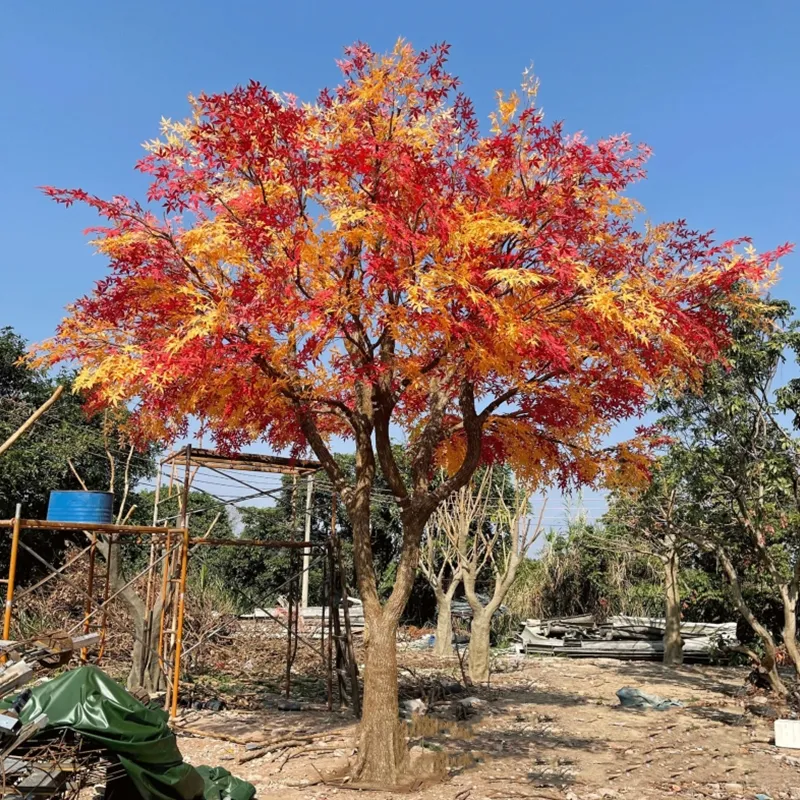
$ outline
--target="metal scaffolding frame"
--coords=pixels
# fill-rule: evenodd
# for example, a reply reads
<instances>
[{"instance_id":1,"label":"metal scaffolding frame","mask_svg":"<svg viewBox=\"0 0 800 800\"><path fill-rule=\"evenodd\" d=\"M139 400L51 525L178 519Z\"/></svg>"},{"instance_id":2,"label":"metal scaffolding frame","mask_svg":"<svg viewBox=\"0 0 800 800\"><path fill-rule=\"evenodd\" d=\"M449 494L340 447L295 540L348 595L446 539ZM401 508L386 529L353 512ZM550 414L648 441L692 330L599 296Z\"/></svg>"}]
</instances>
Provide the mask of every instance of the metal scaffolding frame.
<instances>
[{"instance_id":1,"label":"metal scaffolding frame","mask_svg":"<svg viewBox=\"0 0 800 800\"><path fill-rule=\"evenodd\" d=\"M291 691L291 669L299 642L319 655L326 671L328 708L333 708L333 652L335 648L340 703L350 701L357 716L361 710L348 607L348 596L335 520L336 499L333 499L330 535L321 541L310 540L314 475L320 468L319 462L253 454L231 457L189 445L161 460L155 486L153 525L88 524L22 519L19 506L14 520L0 521L0 528L11 528L11 547L2 638L9 639L15 595L18 554L20 545L51 570L46 577L19 594L19 598L57 577L71 583L63 571L88 553L87 590L79 590L85 597L85 616L80 626L88 633L91 619L101 613L101 641L105 640L108 604L126 588L147 575L145 596L146 622L142 659L154 657L148 650L155 624L159 627L157 659L166 680L165 706L173 719L177 716L185 614L187 578L191 554L202 547L257 547L283 549L303 553L302 569L289 577L288 619L286 623L269 612L263 612L287 631L285 695ZM203 537L192 537L188 526L192 515L209 509L190 509L193 479L201 468L254 492L230 501L202 488L197 491L212 500L214 509L274 495L287 489L282 485L274 489L255 486L227 471L275 473L294 477L293 496L298 477L305 476L307 481L303 539L273 540L222 539L209 537L214 523ZM151 536L150 554L147 566L111 595L107 565L103 602L94 604L95 559L98 535L107 537L110 545L120 536ZM88 546L58 569L19 540L23 529L55 532L84 531L91 541ZM299 632L300 601L308 602L308 575L315 551L323 566L323 598L319 648ZM174 515L160 516L159 509L164 502L178 498L179 512ZM162 477L165 467L171 468L165 497L162 493ZM174 492L176 469L183 469L180 490ZM302 582L302 592L294 592L298 577ZM343 606L344 626L339 619L339 604Z\"/></svg>"}]
</instances>

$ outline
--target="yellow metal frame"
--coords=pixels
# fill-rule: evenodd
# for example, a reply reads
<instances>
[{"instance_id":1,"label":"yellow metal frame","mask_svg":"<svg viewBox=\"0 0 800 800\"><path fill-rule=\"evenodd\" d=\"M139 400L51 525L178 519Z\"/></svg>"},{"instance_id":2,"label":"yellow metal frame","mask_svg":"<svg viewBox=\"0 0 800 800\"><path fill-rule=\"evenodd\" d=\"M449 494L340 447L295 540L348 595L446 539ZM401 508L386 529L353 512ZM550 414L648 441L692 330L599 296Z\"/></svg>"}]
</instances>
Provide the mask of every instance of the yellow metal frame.
<instances>
[{"instance_id":1,"label":"yellow metal frame","mask_svg":"<svg viewBox=\"0 0 800 800\"><path fill-rule=\"evenodd\" d=\"M317 547L318 542L191 538L188 527L168 528L157 526L138 526L80 523L63 523L44 520L21 519L19 511L13 520L0 521L0 528L11 528L12 536L3 627L3 639L9 640L13 613L20 534L22 530L43 530L55 532L69 530L81 530L93 535L90 549L90 576L94 578L94 558L98 532L114 536L122 534L135 535L149 534L165 536L165 556L157 561L151 561L146 571L151 574L157 564L163 561L162 600L159 624L158 659L165 666L164 642L167 635L174 636L173 655L167 675L167 695L165 706L173 719L177 716L179 696L188 570L190 551L195 546L234 546L280 548L306 550ZM84 632L88 631L91 615L103 610L103 628L101 642L105 640L106 605L119 593L108 596L108 586L103 603L93 608L89 598L86 603L82 625ZM179 577L176 582L171 576L176 565L172 553L174 536L181 536ZM172 584L178 582L177 607L166 601ZM165 618L171 606L175 615L174 630L166 630ZM86 652L81 651L82 660L86 660ZM142 576L141 572L133 580Z\"/></svg>"},{"instance_id":2,"label":"yellow metal frame","mask_svg":"<svg viewBox=\"0 0 800 800\"><path fill-rule=\"evenodd\" d=\"M93 580L95 548L98 533L106 533L112 536L120 534L137 535L148 534L166 536L167 554L164 567L164 590L166 594L171 560L169 547L171 534L182 535L181 552L181 563L174 658L171 680L170 715L175 718L177 709L185 604L185 596L190 540L188 528L166 528L162 526L137 526L89 523L56 522L47 520L21 519L19 506L16 515L12 520L0 521L0 527L11 528L12 534L2 638L6 641L10 639L15 594L20 535L22 530L42 530L56 532L60 531L79 530L92 534L92 545L90 549L90 580ZM84 611L83 628L85 633L89 628L89 621L93 613L91 599L87 598ZM162 634L159 638L159 660L163 657L162 651L165 605L163 605L160 623ZM103 609L103 627L105 627L105 605L114 596L105 597L103 602L95 611ZM86 661L86 653L84 649L81 654L82 661ZM149 571L153 570L157 562L150 564ZM101 637L105 639L105 629Z\"/></svg>"},{"instance_id":3,"label":"yellow metal frame","mask_svg":"<svg viewBox=\"0 0 800 800\"><path fill-rule=\"evenodd\" d=\"M14 593L19 540L21 528L21 507L18 505L16 509L16 514L11 525L12 529L12 537L6 599L4 612L3 633L3 639L7 641L10 637L10 630Z\"/></svg>"}]
</instances>

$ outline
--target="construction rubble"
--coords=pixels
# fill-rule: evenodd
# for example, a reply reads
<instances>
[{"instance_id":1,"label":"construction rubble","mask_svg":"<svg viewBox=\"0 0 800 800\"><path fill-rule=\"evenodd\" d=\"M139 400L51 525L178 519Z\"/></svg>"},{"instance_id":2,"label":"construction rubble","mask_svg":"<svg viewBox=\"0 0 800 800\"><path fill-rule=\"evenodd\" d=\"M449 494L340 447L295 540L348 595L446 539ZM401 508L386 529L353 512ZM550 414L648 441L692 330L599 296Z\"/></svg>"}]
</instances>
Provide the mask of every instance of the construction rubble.
<instances>
[{"instance_id":1,"label":"construction rubble","mask_svg":"<svg viewBox=\"0 0 800 800\"><path fill-rule=\"evenodd\" d=\"M71 638L63 631L46 633L27 641L0 641L0 766L2 770L0 797L18 800L33 798L78 798L93 790L96 800L126 800L138 797L150 800L217 800L252 800L256 790L250 783L238 779L222 768L194 767L184 761L165 711L152 704L141 702L97 666L89 665L67 668L72 657L99 643L98 633Z\"/></svg>"},{"instance_id":2,"label":"construction rubble","mask_svg":"<svg viewBox=\"0 0 800 800\"><path fill-rule=\"evenodd\" d=\"M604 658L650 660L662 660L664 651L663 639L666 621L662 618L636 617L619 615L597 620L592 614L544 620L530 618L524 622L518 635L517 652L527 654L551 655L578 658ZM688 662L707 662L716 656L723 655L726 649L738 644L735 622L718 624L685 622L681 624L684 660Z\"/></svg>"}]
</instances>

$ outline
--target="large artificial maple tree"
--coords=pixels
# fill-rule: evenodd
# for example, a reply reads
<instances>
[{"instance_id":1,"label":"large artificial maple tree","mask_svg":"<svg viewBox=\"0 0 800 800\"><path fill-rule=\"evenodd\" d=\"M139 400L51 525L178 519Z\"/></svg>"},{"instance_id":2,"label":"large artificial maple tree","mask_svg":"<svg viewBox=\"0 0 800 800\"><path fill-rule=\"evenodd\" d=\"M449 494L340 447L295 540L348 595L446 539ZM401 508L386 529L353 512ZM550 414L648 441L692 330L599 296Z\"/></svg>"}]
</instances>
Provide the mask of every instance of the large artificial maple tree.
<instances>
[{"instance_id":1,"label":"large artificial maple tree","mask_svg":"<svg viewBox=\"0 0 800 800\"><path fill-rule=\"evenodd\" d=\"M469 481L480 462L508 462L526 481L592 482L603 472L597 445L616 421L639 413L658 385L692 382L718 353L727 331L718 301L744 304L781 252L759 255L690 230L683 222L637 228L638 205L622 193L643 174L648 150L619 135L592 144L546 121L535 100L535 81L526 75L520 92L500 96L488 131L482 133L471 103L446 69L447 45L418 53L401 41L389 55L377 55L362 43L346 49L341 85L308 104L255 83L192 100L193 115L185 122L164 121L162 138L150 143L137 169L152 179L145 205L120 196L106 201L80 190L46 189L59 203L85 202L106 220L95 232L95 247L110 262L110 274L73 307L39 358L48 363L72 359L80 365L78 384L98 406L134 402L133 423L140 437L167 441L186 434L189 419L198 419L221 448L236 449L260 439L278 450L314 451L344 502L353 528L357 581L369 632L356 778L386 786L401 781L408 754L398 718L395 634L413 583L424 525L439 504ZM379 466L394 494L403 523L402 551L392 595L382 604L377 591L369 533L370 492ZM353 440L356 479L350 481L333 458L328 441L335 436ZM615 467L637 468L639 451L630 445L612 459ZM391 443L405 436L409 470L399 469ZM431 481L436 466L449 470L444 481Z\"/></svg>"}]
</instances>

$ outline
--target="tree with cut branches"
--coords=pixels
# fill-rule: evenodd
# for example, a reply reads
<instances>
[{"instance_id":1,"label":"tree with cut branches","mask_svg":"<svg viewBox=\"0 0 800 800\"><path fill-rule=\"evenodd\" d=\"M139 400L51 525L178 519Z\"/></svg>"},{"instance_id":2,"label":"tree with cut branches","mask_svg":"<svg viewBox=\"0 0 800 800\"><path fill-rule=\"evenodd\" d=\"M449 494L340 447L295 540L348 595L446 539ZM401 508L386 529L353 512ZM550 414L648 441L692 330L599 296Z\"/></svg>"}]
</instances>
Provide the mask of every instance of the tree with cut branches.
<instances>
[{"instance_id":1,"label":"tree with cut branches","mask_svg":"<svg viewBox=\"0 0 800 800\"><path fill-rule=\"evenodd\" d=\"M473 683L488 683L490 671L490 643L492 619L500 608L515 579L518 567L541 532L541 524L545 506L543 502L535 524L530 515L531 491L518 486L509 502L502 487L497 491L492 490L492 468L485 470L479 482L463 487L440 506L434 516L435 523L455 553L457 566L463 580L465 595L472 612L468 657L469 677ZM480 598L477 588L485 573L490 573L490 595L487 602Z\"/></svg>"},{"instance_id":2,"label":"tree with cut branches","mask_svg":"<svg viewBox=\"0 0 800 800\"><path fill-rule=\"evenodd\" d=\"M449 538L444 533L439 521L439 508L426 526L420 551L420 570L432 589L435 597L437 621L434 654L438 656L448 656L453 654L452 601L461 582L462 575L456 550Z\"/></svg>"},{"instance_id":3,"label":"tree with cut branches","mask_svg":"<svg viewBox=\"0 0 800 800\"><path fill-rule=\"evenodd\" d=\"M510 462L529 481L585 483L601 479L606 461L619 466L619 453L601 452L602 439L613 422L639 413L657 387L696 380L727 338L726 320L716 304L732 295L744 307L782 250L760 256L691 230L683 222L635 227L641 209L624 191L643 174L648 151L618 135L592 144L547 121L535 101L536 83L526 74L521 91L501 96L486 133L447 66L447 45L420 52L402 42L382 56L360 43L345 51L342 84L307 104L254 83L192 100L192 116L184 122L163 121L163 138L150 143L138 169L152 180L145 205L121 196L106 201L83 190L46 189L57 202L85 202L106 220L95 232L95 248L110 261L110 274L72 308L53 339L39 351L43 363L71 360L81 367L77 384L97 406L135 401L132 425L141 439L176 440L195 418L221 449L235 450L260 439L277 449L314 452L345 505L353 531L357 583L370 635L364 675L364 702L354 779L384 787L401 784L407 763L406 733L398 721L396 631L417 573L423 529L439 505L469 482L481 462ZM403 532L394 587L384 602L377 588L369 525L370 496L379 465L399 509ZM350 438L355 452L354 475L345 474L329 449L332 437ZM397 465L391 437L402 432L407 436L408 476ZM623 447L629 474L643 466L639 446ZM447 467L447 479L433 482L439 464Z\"/></svg>"}]
</instances>

